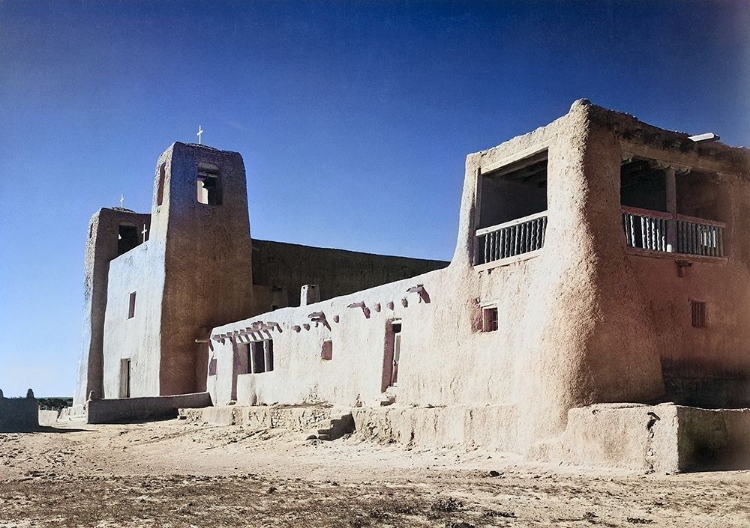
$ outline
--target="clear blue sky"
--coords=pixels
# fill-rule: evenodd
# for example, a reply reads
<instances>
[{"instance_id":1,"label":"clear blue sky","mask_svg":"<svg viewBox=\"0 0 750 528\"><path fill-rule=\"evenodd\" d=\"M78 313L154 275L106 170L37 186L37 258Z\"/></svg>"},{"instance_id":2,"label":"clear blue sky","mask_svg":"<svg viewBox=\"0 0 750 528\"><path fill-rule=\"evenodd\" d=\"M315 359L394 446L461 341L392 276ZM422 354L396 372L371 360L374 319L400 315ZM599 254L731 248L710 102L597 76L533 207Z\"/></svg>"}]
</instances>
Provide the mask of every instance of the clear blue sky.
<instances>
[{"instance_id":1,"label":"clear blue sky","mask_svg":"<svg viewBox=\"0 0 750 528\"><path fill-rule=\"evenodd\" d=\"M38 1L0 0L0 157L2 185L0 216L0 386L7 395L21 395L32 386L38 395L72 395L81 343L83 260L87 221L98 208L116 206L124 193L126 207L144 212L149 210L156 157L174 141L195 142L198 124L204 128L204 144L242 153L247 167L252 235L259 238L388 254L449 259L455 242L464 157L562 116L577 97L627 112L655 125L692 133L716 132L730 145L750 145L750 1L619 2L343 1L295 2L97 1Z\"/></svg>"}]
</instances>

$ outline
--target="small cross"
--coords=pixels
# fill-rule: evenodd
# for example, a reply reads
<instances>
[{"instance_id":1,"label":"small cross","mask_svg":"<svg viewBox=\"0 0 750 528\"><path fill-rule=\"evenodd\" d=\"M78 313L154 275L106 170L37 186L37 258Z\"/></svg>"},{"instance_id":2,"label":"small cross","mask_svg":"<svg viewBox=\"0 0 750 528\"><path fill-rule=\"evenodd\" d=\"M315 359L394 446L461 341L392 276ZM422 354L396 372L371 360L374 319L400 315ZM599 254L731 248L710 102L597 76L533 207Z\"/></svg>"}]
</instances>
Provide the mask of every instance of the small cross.
<instances>
[{"instance_id":1,"label":"small cross","mask_svg":"<svg viewBox=\"0 0 750 528\"><path fill-rule=\"evenodd\" d=\"M146 226L144 223L142 233L143 238L143 242L145 242L147 238L147 234L148 230Z\"/></svg>"},{"instance_id":2,"label":"small cross","mask_svg":"<svg viewBox=\"0 0 750 528\"><path fill-rule=\"evenodd\" d=\"M121 194L120 201L120 207L123 208L124 208L124 195Z\"/></svg>"},{"instance_id":3,"label":"small cross","mask_svg":"<svg viewBox=\"0 0 750 528\"><path fill-rule=\"evenodd\" d=\"M203 133L202 127L199 125L198 131L197 134L198 140L198 144L202 144L202 137L201 137Z\"/></svg>"}]
</instances>

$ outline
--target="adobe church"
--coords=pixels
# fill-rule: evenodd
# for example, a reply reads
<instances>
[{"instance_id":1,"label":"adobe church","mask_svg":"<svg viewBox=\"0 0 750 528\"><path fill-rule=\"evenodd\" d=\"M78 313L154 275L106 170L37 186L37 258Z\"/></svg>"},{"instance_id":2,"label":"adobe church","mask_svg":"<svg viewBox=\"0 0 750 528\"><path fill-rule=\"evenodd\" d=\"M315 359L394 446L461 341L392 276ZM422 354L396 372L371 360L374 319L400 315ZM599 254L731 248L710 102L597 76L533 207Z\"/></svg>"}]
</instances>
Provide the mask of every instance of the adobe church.
<instances>
[{"instance_id":1,"label":"adobe church","mask_svg":"<svg viewBox=\"0 0 750 528\"><path fill-rule=\"evenodd\" d=\"M627 467L655 467L654 456L666 467L680 467L687 444L697 453L708 445L747 450L750 422L750 368L750 153L720 143L712 133L696 136L661 129L579 99L567 114L543 127L467 157L456 248L450 264L255 241L250 236L244 167L240 155L197 145L173 144L157 162L151 214L104 208L92 218L86 254L86 335L75 402L82 404L91 390L97 397L118 398L209 392L214 406L294 405L321 403L351 408L358 429L409 444L428 437L442 445L482 445L544 459L580 461L600 457L605 466L617 455Z\"/></svg>"},{"instance_id":2,"label":"adobe church","mask_svg":"<svg viewBox=\"0 0 750 528\"><path fill-rule=\"evenodd\" d=\"M208 359L200 343L206 341L211 328L264 312L330 298L447 266L446 262L383 256L251 239L244 163L239 153L222 151L202 145L175 143L159 158L156 169L151 213L137 213L121 208L103 208L90 220L85 259L85 304L84 341L74 405L83 405L92 391L95 398L117 398L182 394L205 391Z\"/></svg>"}]
</instances>

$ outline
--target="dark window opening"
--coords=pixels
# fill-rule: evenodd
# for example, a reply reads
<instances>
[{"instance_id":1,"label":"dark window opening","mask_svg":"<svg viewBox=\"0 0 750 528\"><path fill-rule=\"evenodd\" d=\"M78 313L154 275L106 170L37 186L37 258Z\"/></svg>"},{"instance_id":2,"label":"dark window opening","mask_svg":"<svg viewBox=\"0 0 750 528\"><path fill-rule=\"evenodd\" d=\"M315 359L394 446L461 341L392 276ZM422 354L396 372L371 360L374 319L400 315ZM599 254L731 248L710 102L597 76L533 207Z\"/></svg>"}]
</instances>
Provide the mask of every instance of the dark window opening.
<instances>
[{"instance_id":1,"label":"dark window opening","mask_svg":"<svg viewBox=\"0 0 750 528\"><path fill-rule=\"evenodd\" d=\"M123 254L137 246L139 244L138 239L138 231L134 224L123 223L119 225L118 236L118 256Z\"/></svg>"},{"instance_id":2,"label":"dark window opening","mask_svg":"<svg viewBox=\"0 0 750 528\"><path fill-rule=\"evenodd\" d=\"M217 371L217 360L216 358L212 358L209 362L208 369L208 376L212 376L216 375Z\"/></svg>"},{"instance_id":3,"label":"dark window opening","mask_svg":"<svg viewBox=\"0 0 750 528\"><path fill-rule=\"evenodd\" d=\"M547 150L481 175L481 182L478 229L489 227L507 222L534 214L546 211L547 207Z\"/></svg>"},{"instance_id":4,"label":"dark window opening","mask_svg":"<svg viewBox=\"0 0 750 528\"><path fill-rule=\"evenodd\" d=\"M722 186L718 183L718 178L714 175L694 171L676 177L676 188L677 214L715 221L726 221L726 217L723 213L728 209L729 205L724 198L722 191Z\"/></svg>"},{"instance_id":5,"label":"dark window opening","mask_svg":"<svg viewBox=\"0 0 750 528\"><path fill-rule=\"evenodd\" d=\"M136 292L131 292L129 296L129 298L128 319L129 319L133 318L135 314L136 302Z\"/></svg>"},{"instance_id":6,"label":"dark window opening","mask_svg":"<svg viewBox=\"0 0 750 528\"><path fill-rule=\"evenodd\" d=\"M482 330L485 332L490 332L498 330L498 311L497 307L487 307L482 310Z\"/></svg>"},{"instance_id":7,"label":"dark window opening","mask_svg":"<svg viewBox=\"0 0 750 528\"><path fill-rule=\"evenodd\" d=\"M264 341L265 347L264 346L265 352L265 361L266 371L273 371L274 369L273 341L271 340Z\"/></svg>"},{"instance_id":8,"label":"dark window opening","mask_svg":"<svg viewBox=\"0 0 750 528\"><path fill-rule=\"evenodd\" d=\"M485 264L541 250L544 244L547 222L547 190L548 152L544 150L526 158L508 164L480 175L478 185L478 214L473 252L474 265Z\"/></svg>"},{"instance_id":9,"label":"dark window opening","mask_svg":"<svg viewBox=\"0 0 750 528\"><path fill-rule=\"evenodd\" d=\"M248 361L248 372L255 374L274 371L273 340L269 340L252 342L247 345Z\"/></svg>"},{"instance_id":10,"label":"dark window opening","mask_svg":"<svg viewBox=\"0 0 750 528\"><path fill-rule=\"evenodd\" d=\"M198 168L197 183L197 201L202 204L211 205L222 205L222 197L221 180L218 167L207 163L200 163Z\"/></svg>"},{"instance_id":11,"label":"dark window opening","mask_svg":"<svg viewBox=\"0 0 750 528\"><path fill-rule=\"evenodd\" d=\"M654 167L650 160L634 159L621 165L620 174L620 185L621 205L629 207L665 212L667 211L667 193L665 171Z\"/></svg>"},{"instance_id":12,"label":"dark window opening","mask_svg":"<svg viewBox=\"0 0 750 528\"><path fill-rule=\"evenodd\" d=\"M159 172L157 188L157 206L161 206L163 202L164 191L165 181L165 164L161 164L159 168Z\"/></svg>"},{"instance_id":13,"label":"dark window opening","mask_svg":"<svg viewBox=\"0 0 750 528\"><path fill-rule=\"evenodd\" d=\"M691 312L692 326L696 328L706 328L706 303L701 301L697 301L693 300L691 303Z\"/></svg>"},{"instance_id":14,"label":"dark window opening","mask_svg":"<svg viewBox=\"0 0 750 528\"><path fill-rule=\"evenodd\" d=\"M721 220L722 212L729 210L730 203L722 193L718 176L694 171L686 167L670 166L655 160L633 159L621 164L620 179L623 229L625 233L626 243L629 247L651 251L721 257L726 255L725 225Z\"/></svg>"}]
</instances>

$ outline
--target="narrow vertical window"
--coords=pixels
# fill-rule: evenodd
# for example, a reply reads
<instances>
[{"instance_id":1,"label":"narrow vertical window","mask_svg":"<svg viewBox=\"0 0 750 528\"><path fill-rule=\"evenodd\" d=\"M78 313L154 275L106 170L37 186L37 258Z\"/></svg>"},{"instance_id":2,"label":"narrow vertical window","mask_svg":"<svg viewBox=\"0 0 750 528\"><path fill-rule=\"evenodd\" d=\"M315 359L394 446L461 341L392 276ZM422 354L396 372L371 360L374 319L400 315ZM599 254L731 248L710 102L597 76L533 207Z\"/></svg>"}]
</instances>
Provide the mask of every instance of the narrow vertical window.
<instances>
[{"instance_id":1,"label":"narrow vertical window","mask_svg":"<svg viewBox=\"0 0 750 528\"><path fill-rule=\"evenodd\" d=\"M159 173L157 187L157 206L161 206L163 202L165 181L165 165L164 163L159 166Z\"/></svg>"},{"instance_id":2,"label":"narrow vertical window","mask_svg":"<svg viewBox=\"0 0 750 528\"><path fill-rule=\"evenodd\" d=\"M706 302L691 300L691 312L692 326L696 328L706 328Z\"/></svg>"},{"instance_id":3,"label":"narrow vertical window","mask_svg":"<svg viewBox=\"0 0 750 528\"><path fill-rule=\"evenodd\" d=\"M131 292L129 296L129 298L128 319L129 319L133 318L135 314L136 302L136 292Z\"/></svg>"},{"instance_id":4,"label":"narrow vertical window","mask_svg":"<svg viewBox=\"0 0 750 528\"><path fill-rule=\"evenodd\" d=\"M266 372L273 371L274 369L274 358L273 341L269 339L269 340L264 341L264 345L265 365Z\"/></svg>"}]
</instances>

